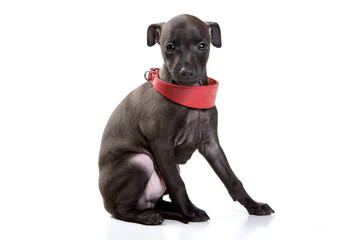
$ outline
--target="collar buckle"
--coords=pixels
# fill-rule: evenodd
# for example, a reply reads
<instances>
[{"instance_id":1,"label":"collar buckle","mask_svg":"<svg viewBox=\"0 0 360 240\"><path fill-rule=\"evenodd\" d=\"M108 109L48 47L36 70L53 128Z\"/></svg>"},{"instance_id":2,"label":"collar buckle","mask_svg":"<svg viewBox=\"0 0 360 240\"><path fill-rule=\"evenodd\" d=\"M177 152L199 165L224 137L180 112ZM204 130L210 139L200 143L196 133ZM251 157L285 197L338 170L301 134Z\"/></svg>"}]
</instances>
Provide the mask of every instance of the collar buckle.
<instances>
[{"instance_id":1,"label":"collar buckle","mask_svg":"<svg viewBox=\"0 0 360 240\"><path fill-rule=\"evenodd\" d=\"M156 68L151 68L150 70L146 71L145 70L144 77L146 81L148 81L152 82L153 81L155 77L154 75L158 74L157 73Z\"/></svg>"}]
</instances>

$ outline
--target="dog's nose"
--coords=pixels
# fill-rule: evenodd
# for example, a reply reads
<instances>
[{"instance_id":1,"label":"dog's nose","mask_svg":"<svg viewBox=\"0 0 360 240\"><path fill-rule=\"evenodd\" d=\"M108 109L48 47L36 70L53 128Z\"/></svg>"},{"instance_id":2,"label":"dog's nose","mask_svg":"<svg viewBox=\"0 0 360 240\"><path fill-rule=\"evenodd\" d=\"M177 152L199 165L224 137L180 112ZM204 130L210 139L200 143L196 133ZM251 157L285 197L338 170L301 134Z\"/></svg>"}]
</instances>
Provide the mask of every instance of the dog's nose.
<instances>
[{"instance_id":1,"label":"dog's nose","mask_svg":"<svg viewBox=\"0 0 360 240\"><path fill-rule=\"evenodd\" d=\"M179 72L181 77L186 79L188 78L192 78L194 75L194 69L191 67L183 67L179 70L181 71Z\"/></svg>"}]
</instances>

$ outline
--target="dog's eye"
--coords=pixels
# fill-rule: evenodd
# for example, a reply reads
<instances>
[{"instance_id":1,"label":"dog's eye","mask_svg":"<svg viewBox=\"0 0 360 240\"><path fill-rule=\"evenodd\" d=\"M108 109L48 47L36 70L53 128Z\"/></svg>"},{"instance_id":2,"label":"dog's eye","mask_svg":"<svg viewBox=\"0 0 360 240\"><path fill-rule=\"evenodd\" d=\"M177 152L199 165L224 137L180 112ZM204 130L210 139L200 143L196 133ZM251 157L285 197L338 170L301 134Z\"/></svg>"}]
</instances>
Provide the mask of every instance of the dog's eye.
<instances>
[{"instance_id":1,"label":"dog's eye","mask_svg":"<svg viewBox=\"0 0 360 240\"><path fill-rule=\"evenodd\" d=\"M168 43L166 46L167 53L168 52L174 52L175 50L175 45L172 43Z\"/></svg>"},{"instance_id":2,"label":"dog's eye","mask_svg":"<svg viewBox=\"0 0 360 240\"><path fill-rule=\"evenodd\" d=\"M206 51L207 49L207 45L206 44L202 42L202 43L199 44L198 49L201 51Z\"/></svg>"}]
</instances>

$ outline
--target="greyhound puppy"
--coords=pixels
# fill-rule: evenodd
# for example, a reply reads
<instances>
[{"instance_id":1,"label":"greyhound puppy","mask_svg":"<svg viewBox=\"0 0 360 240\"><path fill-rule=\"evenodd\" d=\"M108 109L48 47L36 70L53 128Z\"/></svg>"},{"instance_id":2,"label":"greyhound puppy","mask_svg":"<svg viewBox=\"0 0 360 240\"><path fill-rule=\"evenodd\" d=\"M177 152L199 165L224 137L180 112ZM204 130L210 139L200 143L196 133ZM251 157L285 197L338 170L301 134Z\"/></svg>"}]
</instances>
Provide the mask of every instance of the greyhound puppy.
<instances>
[{"instance_id":1,"label":"greyhound puppy","mask_svg":"<svg viewBox=\"0 0 360 240\"><path fill-rule=\"evenodd\" d=\"M224 184L233 200L241 203L251 215L268 215L274 212L269 205L256 202L248 195L239 179L234 174L219 143L217 131L217 111L216 107L205 109L190 108L171 101L159 93L150 82L146 82L133 91L120 103L111 116L104 130L99 157L99 186L104 202L105 209L117 219L148 225L159 225L166 219L173 219L185 222L200 222L209 220L208 215L202 210L196 207L190 200L183 182L179 174L178 164L186 164L196 149L202 154ZM204 22L191 15L180 15L164 23L149 25L147 33L147 46L160 45L164 62L159 74L161 80L172 84L190 86L204 86L209 85L206 69L210 44L221 48L221 38L219 24L212 22ZM172 202L167 202L162 199L163 194L168 194Z\"/></svg>"}]
</instances>

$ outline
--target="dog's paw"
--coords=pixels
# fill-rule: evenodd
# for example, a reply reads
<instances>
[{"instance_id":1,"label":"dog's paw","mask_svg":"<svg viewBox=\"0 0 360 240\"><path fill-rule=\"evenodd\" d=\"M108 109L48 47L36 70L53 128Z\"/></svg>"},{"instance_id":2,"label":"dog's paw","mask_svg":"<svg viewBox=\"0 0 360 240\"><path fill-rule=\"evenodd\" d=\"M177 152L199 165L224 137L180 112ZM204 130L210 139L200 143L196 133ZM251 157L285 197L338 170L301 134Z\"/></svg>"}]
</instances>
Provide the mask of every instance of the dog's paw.
<instances>
[{"instance_id":1,"label":"dog's paw","mask_svg":"<svg viewBox=\"0 0 360 240\"><path fill-rule=\"evenodd\" d=\"M148 225L160 225L162 224L164 220L162 216L158 213L155 213L150 211L148 212L143 212L145 213L141 214L141 218L140 222L143 224Z\"/></svg>"},{"instance_id":2,"label":"dog's paw","mask_svg":"<svg viewBox=\"0 0 360 240\"><path fill-rule=\"evenodd\" d=\"M210 219L208 215L207 215L205 211L195 207L190 213L186 215L186 218L191 222L202 222L206 221Z\"/></svg>"},{"instance_id":3,"label":"dog's paw","mask_svg":"<svg viewBox=\"0 0 360 240\"><path fill-rule=\"evenodd\" d=\"M259 203L255 202L248 207L247 206L247 210L250 215L255 215L260 216L269 215L276 212L267 204L265 203Z\"/></svg>"}]
</instances>

